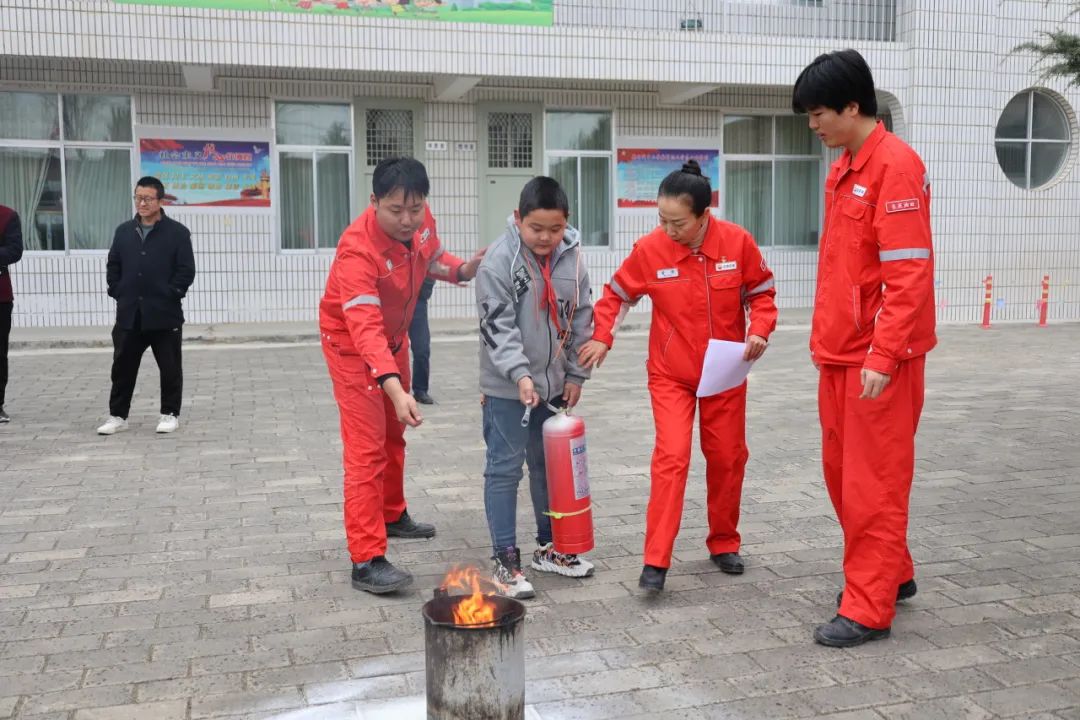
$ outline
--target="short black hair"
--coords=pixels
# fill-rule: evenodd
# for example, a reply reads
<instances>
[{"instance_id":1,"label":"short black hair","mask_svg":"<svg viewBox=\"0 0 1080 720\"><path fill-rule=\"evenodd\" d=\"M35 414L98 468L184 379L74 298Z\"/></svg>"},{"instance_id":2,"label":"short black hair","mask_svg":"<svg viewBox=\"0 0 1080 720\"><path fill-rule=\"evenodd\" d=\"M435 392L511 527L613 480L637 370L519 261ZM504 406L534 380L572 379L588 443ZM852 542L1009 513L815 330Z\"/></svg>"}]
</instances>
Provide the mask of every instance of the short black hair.
<instances>
[{"instance_id":1,"label":"short black hair","mask_svg":"<svg viewBox=\"0 0 1080 720\"><path fill-rule=\"evenodd\" d=\"M136 184L136 188L142 187L145 188L152 188L156 191L157 199L162 199L165 194L165 189L163 183L158 178L151 176L144 176L139 179Z\"/></svg>"},{"instance_id":2,"label":"short black hair","mask_svg":"<svg viewBox=\"0 0 1080 720\"><path fill-rule=\"evenodd\" d=\"M685 195L691 197L691 204L694 215L699 217L704 214L711 204L713 194L709 178L703 175L699 163L695 160L691 159L684 163L680 170L674 171L667 175L661 183L658 194L661 197L669 197L678 198Z\"/></svg>"},{"instance_id":3,"label":"short black hair","mask_svg":"<svg viewBox=\"0 0 1080 720\"><path fill-rule=\"evenodd\" d=\"M416 196L426 198L430 191L430 183L424 164L414 158L401 156L386 158L379 162L373 171L372 186L372 191L376 199L381 199L399 189L404 190L406 199Z\"/></svg>"},{"instance_id":4,"label":"short black hair","mask_svg":"<svg viewBox=\"0 0 1080 720\"><path fill-rule=\"evenodd\" d=\"M522 219L535 210L560 210L565 217L569 217L569 202L566 193L555 179L545 176L537 176L526 183L519 196L518 211L519 215Z\"/></svg>"},{"instance_id":5,"label":"short black hair","mask_svg":"<svg viewBox=\"0 0 1080 720\"><path fill-rule=\"evenodd\" d=\"M870 68L860 53L851 48L820 55L801 72L795 83L792 98L792 109L796 114L806 113L815 108L829 108L839 113L851 102L857 103L861 116L877 117L878 108L873 77Z\"/></svg>"}]
</instances>

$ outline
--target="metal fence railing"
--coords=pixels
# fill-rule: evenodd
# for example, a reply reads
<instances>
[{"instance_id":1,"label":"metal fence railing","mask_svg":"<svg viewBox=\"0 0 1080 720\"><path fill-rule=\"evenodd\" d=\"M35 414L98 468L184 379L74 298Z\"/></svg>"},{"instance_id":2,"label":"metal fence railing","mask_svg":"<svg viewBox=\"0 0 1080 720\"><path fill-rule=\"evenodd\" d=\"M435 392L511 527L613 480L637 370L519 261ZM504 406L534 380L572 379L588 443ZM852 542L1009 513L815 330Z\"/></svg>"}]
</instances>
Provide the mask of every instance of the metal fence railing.
<instances>
[{"instance_id":1,"label":"metal fence railing","mask_svg":"<svg viewBox=\"0 0 1080 720\"><path fill-rule=\"evenodd\" d=\"M598 27L622 30L671 31L873 41L894 41L896 36L896 0L721 0L555 0L555 24L559 26Z\"/></svg>"}]
</instances>

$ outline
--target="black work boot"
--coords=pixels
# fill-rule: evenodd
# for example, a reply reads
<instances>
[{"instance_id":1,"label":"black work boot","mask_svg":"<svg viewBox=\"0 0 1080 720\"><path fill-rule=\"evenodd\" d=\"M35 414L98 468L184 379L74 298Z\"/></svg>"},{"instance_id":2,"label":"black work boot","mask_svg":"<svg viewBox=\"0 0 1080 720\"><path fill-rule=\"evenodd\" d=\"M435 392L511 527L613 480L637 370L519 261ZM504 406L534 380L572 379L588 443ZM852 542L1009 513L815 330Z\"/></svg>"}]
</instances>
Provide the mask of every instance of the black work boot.
<instances>
[{"instance_id":1,"label":"black work boot","mask_svg":"<svg viewBox=\"0 0 1080 720\"><path fill-rule=\"evenodd\" d=\"M386 532L388 537L408 538L412 539L419 538L431 538L435 536L436 532L434 525L423 523L418 523L413 520L406 509L396 522L386 524Z\"/></svg>"},{"instance_id":2,"label":"black work boot","mask_svg":"<svg viewBox=\"0 0 1080 720\"><path fill-rule=\"evenodd\" d=\"M891 628L880 629L870 628L843 616L837 615L828 623L818 626L814 632L814 641L825 646L842 648L851 647L870 641L886 638L890 636Z\"/></svg>"},{"instance_id":3,"label":"black work boot","mask_svg":"<svg viewBox=\"0 0 1080 720\"><path fill-rule=\"evenodd\" d=\"M353 563L351 580L353 588L376 594L383 594L395 592L411 585L414 577L408 572L394 566L383 556L377 556L368 561L360 563Z\"/></svg>"},{"instance_id":4,"label":"black work boot","mask_svg":"<svg viewBox=\"0 0 1080 720\"><path fill-rule=\"evenodd\" d=\"M666 578L667 568L662 568L649 565L645 565L639 579L639 587L651 592L659 592L663 590Z\"/></svg>"},{"instance_id":5,"label":"black work boot","mask_svg":"<svg viewBox=\"0 0 1080 720\"><path fill-rule=\"evenodd\" d=\"M729 552L710 555L711 561L723 572L729 574L742 574L745 568L742 560L737 552Z\"/></svg>"},{"instance_id":6,"label":"black work boot","mask_svg":"<svg viewBox=\"0 0 1080 720\"><path fill-rule=\"evenodd\" d=\"M917 585L914 579L912 579L898 586L898 590L896 598L897 602L903 601L914 597L917 593ZM841 604L843 595L843 590L837 595L837 607L839 608Z\"/></svg>"},{"instance_id":7,"label":"black work boot","mask_svg":"<svg viewBox=\"0 0 1080 720\"><path fill-rule=\"evenodd\" d=\"M421 404L430 405L434 404L434 401L431 395L425 391L415 390L413 394L416 401Z\"/></svg>"}]
</instances>

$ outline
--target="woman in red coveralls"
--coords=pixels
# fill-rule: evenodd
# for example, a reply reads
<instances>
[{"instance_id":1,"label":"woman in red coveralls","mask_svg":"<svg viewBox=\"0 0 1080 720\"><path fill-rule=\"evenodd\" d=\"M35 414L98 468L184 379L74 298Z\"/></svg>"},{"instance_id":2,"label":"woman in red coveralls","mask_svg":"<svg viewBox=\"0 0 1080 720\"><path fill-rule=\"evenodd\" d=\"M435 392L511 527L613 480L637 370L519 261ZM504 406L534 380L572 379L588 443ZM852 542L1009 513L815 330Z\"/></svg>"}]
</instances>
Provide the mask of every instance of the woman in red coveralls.
<instances>
[{"instance_id":1,"label":"woman in red coveralls","mask_svg":"<svg viewBox=\"0 0 1080 720\"><path fill-rule=\"evenodd\" d=\"M638 585L653 592L662 590L681 519L690 457L694 416L699 404L701 446L706 459L709 534L706 543L712 560L724 573L741 574L745 568L738 553L741 539L737 529L745 464L749 456L745 442L746 384L700 400L695 396L709 339L746 342L745 359L761 358L777 319L773 276L749 232L737 225L714 218L709 211L714 191L693 159L661 182L658 200L660 227L638 240L594 307L594 333L578 354L584 367L601 364L613 343L613 333L627 306L648 295L653 303L647 372L656 433L651 466L651 488L646 520L644 567ZM748 330L746 307L751 315Z\"/></svg>"}]
</instances>

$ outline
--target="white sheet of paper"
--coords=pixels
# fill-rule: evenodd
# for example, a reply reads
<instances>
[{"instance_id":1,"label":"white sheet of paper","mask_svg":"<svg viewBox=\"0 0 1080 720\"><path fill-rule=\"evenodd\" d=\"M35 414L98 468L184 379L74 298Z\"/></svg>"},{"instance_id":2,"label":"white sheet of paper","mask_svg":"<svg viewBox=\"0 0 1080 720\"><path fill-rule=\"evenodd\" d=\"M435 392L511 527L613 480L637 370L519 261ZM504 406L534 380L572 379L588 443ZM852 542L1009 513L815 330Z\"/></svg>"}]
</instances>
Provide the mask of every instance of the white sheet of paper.
<instances>
[{"instance_id":1,"label":"white sheet of paper","mask_svg":"<svg viewBox=\"0 0 1080 720\"><path fill-rule=\"evenodd\" d=\"M714 395L738 386L744 382L753 364L753 361L743 361L746 343L710 339L704 360L701 379L696 394L698 398Z\"/></svg>"}]
</instances>

